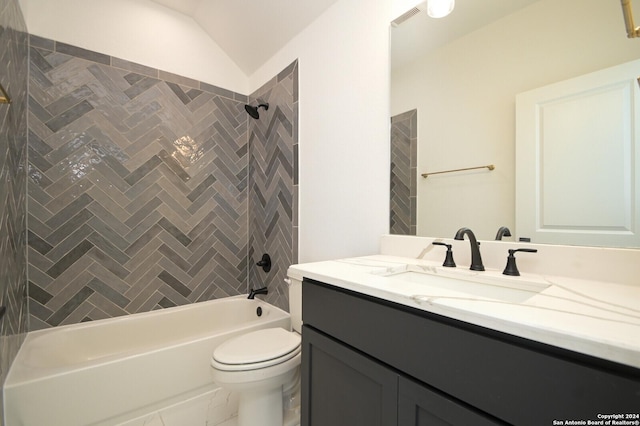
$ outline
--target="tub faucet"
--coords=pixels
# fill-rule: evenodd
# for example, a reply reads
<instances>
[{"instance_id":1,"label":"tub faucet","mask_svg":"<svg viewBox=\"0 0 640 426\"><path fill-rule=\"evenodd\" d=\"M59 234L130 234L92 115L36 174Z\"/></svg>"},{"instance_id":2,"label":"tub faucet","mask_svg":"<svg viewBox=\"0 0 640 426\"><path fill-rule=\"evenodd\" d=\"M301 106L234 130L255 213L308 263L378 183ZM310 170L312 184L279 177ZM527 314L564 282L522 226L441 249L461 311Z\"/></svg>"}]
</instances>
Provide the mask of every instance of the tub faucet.
<instances>
[{"instance_id":1,"label":"tub faucet","mask_svg":"<svg viewBox=\"0 0 640 426\"><path fill-rule=\"evenodd\" d=\"M456 240L464 240L464 234L468 235L470 243L471 249L471 264L470 269L477 271L484 271L485 269L483 265L479 245L473 232L469 228L463 227L458 230L454 238Z\"/></svg>"},{"instance_id":2,"label":"tub faucet","mask_svg":"<svg viewBox=\"0 0 640 426\"><path fill-rule=\"evenodd\" d=\"M255 289L251 289L249 295L248 294L248 299L254 299L256 295L261 294L265 295L268 294L268 290L267 287L261 287L263 288Z\"/></svg>"},{"instance_id":3,"label":"tub faucet","mask_svg":"<svg viewBox=\"0 0 640 426\"><path fill-rule=\"evenodd\" d=\"M510 237L512 236L510 231L508 227L504 226L503 226L499 228L496 235L495 240L502 240L502 237Z\"/></svg>"}]
</instances>

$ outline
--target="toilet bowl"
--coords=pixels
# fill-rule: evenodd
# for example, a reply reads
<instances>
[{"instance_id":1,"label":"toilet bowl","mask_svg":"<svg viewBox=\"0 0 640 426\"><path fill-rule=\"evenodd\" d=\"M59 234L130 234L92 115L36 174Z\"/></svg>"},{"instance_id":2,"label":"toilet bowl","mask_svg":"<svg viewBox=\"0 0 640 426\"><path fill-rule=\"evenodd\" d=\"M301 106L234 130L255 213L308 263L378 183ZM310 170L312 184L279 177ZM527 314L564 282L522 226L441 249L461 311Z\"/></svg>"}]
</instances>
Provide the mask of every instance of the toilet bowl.
<instances>
[{"instance_id":1,"label":"toilet bowl","mask_svg":"<svg viewBox=\"0 0 640 426\"><path fill-rule=\"evenodd\" d=\"M279 328L270 328L255 331L231 339L218 346L214 352L211 361L213 381L223 388L237 392L239 397L238 416L238 426L260 425L265 426L283 426L283 394L294 387L299 377L299 368L301 360L301 339L298 333Z\"/></svg>"},{"instance_id":2,"label":"toilet bowl","mask_svg":"<svg viewBox=\"0 0 640 426\"><path fill-rule=\"evenodd\" d=\"M255 331L235 337L219 345L214 351L211 359L212 375L213 381L223 388L238 393L238 426L283 426L284 416L283 398L295 391L299 386L300 377L299 373L301 360L301 337L299 333L281 328L269 328ZM295 330L300 331L301 321L293 321Z\"/></svg>"}]
</instances>

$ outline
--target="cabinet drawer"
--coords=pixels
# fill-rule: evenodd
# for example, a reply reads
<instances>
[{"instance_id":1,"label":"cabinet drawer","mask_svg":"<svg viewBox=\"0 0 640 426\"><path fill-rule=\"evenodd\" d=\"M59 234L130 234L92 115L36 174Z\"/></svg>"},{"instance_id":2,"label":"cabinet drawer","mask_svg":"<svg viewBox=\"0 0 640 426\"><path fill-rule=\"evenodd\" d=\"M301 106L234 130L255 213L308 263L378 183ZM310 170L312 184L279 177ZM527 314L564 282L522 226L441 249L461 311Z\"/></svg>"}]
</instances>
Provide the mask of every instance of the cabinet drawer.
<instances>
[{"instance_id":1,"label":"cabinet drawer","mask_svg":"<svg viewBox=\"0 0 640 426\"><path fill-rule=\"evenodd\" d=\"M640 404L640 370L588 357L459 321L352 292L306 279L303 288L303 322L318 329L388 365L484 412L513 424L524 425L552 424L554 419L596 419L599 413L636 413Z\"/></svg>"}]
</instances>

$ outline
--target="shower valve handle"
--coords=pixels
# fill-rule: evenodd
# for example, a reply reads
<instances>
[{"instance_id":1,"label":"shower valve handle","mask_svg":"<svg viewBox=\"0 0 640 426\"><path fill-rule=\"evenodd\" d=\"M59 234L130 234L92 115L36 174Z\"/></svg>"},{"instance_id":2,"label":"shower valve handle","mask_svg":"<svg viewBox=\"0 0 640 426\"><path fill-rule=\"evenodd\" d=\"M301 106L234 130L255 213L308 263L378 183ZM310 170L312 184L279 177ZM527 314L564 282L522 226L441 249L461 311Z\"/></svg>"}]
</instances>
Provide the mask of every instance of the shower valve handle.
<instances>
[{"instance_id":1,"label":"shower valve handle","mask_svg":"<svg viewBox=\"0 0 640 426\"><path fill-rule=\"evenodd\" d=\"M271 260L269 254L265 253L266 254L263 254L261 259L260 261L256 263L256 265L262 267L263 271L268 273L271 269Z\"/></svg>"}]
</instances>

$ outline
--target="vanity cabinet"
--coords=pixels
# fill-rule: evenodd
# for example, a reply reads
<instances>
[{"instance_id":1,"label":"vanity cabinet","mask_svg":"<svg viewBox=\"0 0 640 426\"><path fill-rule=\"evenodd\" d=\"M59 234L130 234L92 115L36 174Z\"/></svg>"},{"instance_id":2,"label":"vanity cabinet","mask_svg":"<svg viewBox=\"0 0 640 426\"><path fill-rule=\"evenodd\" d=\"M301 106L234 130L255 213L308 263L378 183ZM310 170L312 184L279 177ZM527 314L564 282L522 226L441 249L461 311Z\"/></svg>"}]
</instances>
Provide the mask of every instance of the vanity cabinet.
<instances>
[{"instance_id":1,"label":"vanity cabinet","mask_svg":"<svg viewBox=\"0 0 640 426\"><path fill-rule=\"evenodd\" d=\"M408 379L397 371L317 331L311 327L303 326L303 368L310 367L304 371L304 384L313 386L306 388L304 406L311 409L303 410L304 425L361 426L384 425L447 425L456 424L477 426L503 424L492 421L455 401L440 394L421 383Z\"/></svg>"},{"instance_id":2,"label":"vanity cabinet","mask_svg":"<svg viewBox=\"0 0 640 426\"><path fill-rule=\"evenodd\" d=\"M303 290L302 426L437 425L441 424L464 425L551 425L555 420L599 420L598 414L637 414L640 410L640 370L528 340L311 280L304 279Z\"/></svg>"}]
</instances>

